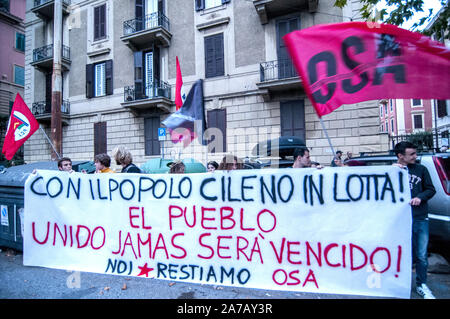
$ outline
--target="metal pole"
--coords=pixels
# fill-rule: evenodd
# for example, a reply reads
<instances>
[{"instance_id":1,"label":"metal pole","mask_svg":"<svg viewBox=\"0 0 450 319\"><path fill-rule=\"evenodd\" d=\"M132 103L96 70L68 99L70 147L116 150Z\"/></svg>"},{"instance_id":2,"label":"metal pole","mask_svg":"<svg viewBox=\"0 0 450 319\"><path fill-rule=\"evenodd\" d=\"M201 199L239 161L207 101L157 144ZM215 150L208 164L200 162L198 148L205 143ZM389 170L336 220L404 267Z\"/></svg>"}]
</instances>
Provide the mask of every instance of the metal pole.
<instances>
[{"instance_id":1,"label":"metal pole","mask_svg":"<svg viewBox=\"0 0 450 319\"><path fill-rule=\"evenodd\" d=\"M434 118L435 126L434 124L435 131L436 145L435 152L439 152L440 151L439 146L439 140L437 124L437 100L432 100L433 104L434 114Z\"/></svg>"},{"instance_id":2,"label":"metal pole","mask_svg":"<svg viewBox=\"0 0 450 319\"><path fill-rule=\"evenodd\" d=\"M41 126L38 127L41 129L44 134L44 135L51 146L54 152L57 156L58 159L62 158L61 157L59 153L57 152L54 146L49 138L45 132L42 128Z\"/></svg>"},{"instance_id":3,"label":"metal pole","mask_svg":"<svg viewBox=\"0 0 450 319\"><path fill-rule=\"evenodd\" d=\"M62 153L62 124L61 115L62 93L62 79L61 62L62 40L62 0L54 0L54 15L53 54L53 62L52 85L51 126L51 135L53 143L55 146L55 153L52 153L52 159L55 159L55 154L59 157L58 153Z\"/></svg>"},{"instance_id":4,"label":"metal pole","mask_svg":"<svg viewBox=\"0 0 450 319\"><path fill-rule=\"evenodd\" d=\"M326 129L323 121L321 117L319 117L320 122L323 130L329 143L331 149L333 154L333 158L336 155L330 139L328 135L328 133Z\"/></svg>"}]
</instances>

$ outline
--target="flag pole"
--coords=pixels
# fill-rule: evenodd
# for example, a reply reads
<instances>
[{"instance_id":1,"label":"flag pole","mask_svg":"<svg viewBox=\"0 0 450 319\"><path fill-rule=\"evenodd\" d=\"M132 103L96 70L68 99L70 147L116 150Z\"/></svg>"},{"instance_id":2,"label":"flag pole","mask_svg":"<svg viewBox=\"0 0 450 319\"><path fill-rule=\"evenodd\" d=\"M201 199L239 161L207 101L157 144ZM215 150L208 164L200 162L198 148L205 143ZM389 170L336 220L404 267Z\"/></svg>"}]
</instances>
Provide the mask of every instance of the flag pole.
<instances>
[{"instance_id":1,"label":"flag pole","mask_svg":"<svg viewBox=\"0 0 450 319\"><path fill-rule=\"evenodd\" d=\"M44 134L44 135L49 143L53 149L53 150L57 156L59 160L60 158L61 160L61 157L57 151L56 150L54 146L45 132L40 125L39 127Z\"/></svg>"},{"instance_id":2,"label":"flag pole","mask_svg":"<svg viewBox=\"0 0 450 319\"><path fill-rule=\"evenodd\" d=\"M336 154L335 154L333 146L329 137L323 121L321 117L319 117L320 122L323 130L325 134L331 149L333 156L336 156Z\"/></svg>"}]
</instances>

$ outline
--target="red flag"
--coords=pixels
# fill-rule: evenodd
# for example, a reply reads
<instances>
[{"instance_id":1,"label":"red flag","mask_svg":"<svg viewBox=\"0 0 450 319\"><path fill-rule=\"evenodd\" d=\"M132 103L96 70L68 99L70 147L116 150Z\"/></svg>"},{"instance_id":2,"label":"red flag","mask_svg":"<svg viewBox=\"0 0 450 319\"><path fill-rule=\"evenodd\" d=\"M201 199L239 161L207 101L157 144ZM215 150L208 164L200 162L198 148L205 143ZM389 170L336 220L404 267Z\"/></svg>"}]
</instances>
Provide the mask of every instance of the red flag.
<instances>
[{"instance_id":1,"label":"red flag","mask_svg":"<svg viewBox=\"0 0 450 319\"><path fill-rule=\"evenodd\" d=\"M185 99L184 92L182 92L183 83L180 65L179 62L178 57L176 57L176 79L175 96L175 100L176 110L179 110L183 104Z\"/></svg>"},{"instance_id":2,"label":"red flag","mask_svg":"<svg viewBox=\"0 0 450 319\"><path fill-rule=\"evenodd\" d=\"M392 25L384 24L370 25L364 22L347 22L334 24L320 25L289 33L283 38L303 83L305 91L312 103L319 117L330 113L344 104L351 104L363 101L389 98L396 99L418 98L423 99L450 99L450 51L444 45L418 33L412 32Z\"/></svg>"},{"instance_id":3,"label":"red flag","mask_svg":"<svg viewBox=\"0 0 450 319\"><path fill-rule=\"evenodd\" d=\"M11 160L17 151L25 142L40 126L32 114L30 110L23 100L19 93L17 94L13 105L3 146L2 151L7 160Z\"/></svg>"}]
</instances>

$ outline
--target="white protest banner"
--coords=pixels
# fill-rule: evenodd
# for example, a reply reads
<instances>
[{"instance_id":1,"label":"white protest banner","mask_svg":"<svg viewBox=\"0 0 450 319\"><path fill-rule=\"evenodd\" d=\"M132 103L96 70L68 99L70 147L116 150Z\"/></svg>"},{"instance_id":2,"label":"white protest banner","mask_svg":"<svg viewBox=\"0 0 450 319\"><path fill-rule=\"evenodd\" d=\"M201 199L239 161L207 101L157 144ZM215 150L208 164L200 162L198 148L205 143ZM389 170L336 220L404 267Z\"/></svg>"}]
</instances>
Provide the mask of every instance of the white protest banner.
<instances>
[{"instance_id":1,"label":"white protest banner","mask_svg":"<svg viewBox=\"0 0 450 319\"><path fill-rule=\"evenodd\" d=\"M86 174L49 171L38 171L27 179L25 186L24 265L120 275L135 276L197 283L265 289L409 298L411 279L411 209L409 205L410 196L407 173L396 167L385 166L381 167L352 167L316 169L286 169L217 171L213 173L189 174Z\"/></svg>"}]
</instances>

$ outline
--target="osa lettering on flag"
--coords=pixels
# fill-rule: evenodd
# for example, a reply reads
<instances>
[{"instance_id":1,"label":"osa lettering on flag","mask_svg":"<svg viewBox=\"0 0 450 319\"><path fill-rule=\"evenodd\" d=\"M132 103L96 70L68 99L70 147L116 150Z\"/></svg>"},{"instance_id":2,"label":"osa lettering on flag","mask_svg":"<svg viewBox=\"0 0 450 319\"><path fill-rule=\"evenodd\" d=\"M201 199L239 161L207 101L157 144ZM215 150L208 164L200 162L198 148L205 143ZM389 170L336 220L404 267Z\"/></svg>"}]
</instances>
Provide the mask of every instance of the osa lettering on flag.
<instances>
[{"instance_id":1,"label":"osa lettering on flag","mask_svg":"<svg viewBox=\"0 0 450 319\"><path fill-rule=\"evenodd\" d=\"M392 25L380 24L380 28L371 28L364 22L348 22L335 24L319 25L289 33L283 38L304 86L305 90L319 117L328 114L344 104L350 104L364 101L391 98L450 99L450 50L440 43L420 34L405 30Z\"/></svg>"},{"instance_id":2,"label":"osa lettering on flag","mask_svg":"<svg viewBox=\"0 0 450 319\"><path fill-rule=\"evenodd\" d=\"M11 160L17 151L25 142L40 126L32 114L30 110L23 100L19 93L17 94L11 112L8 124L7 132L5 136L2 152L8 160Z\"/></svg>"}]
</instances>

